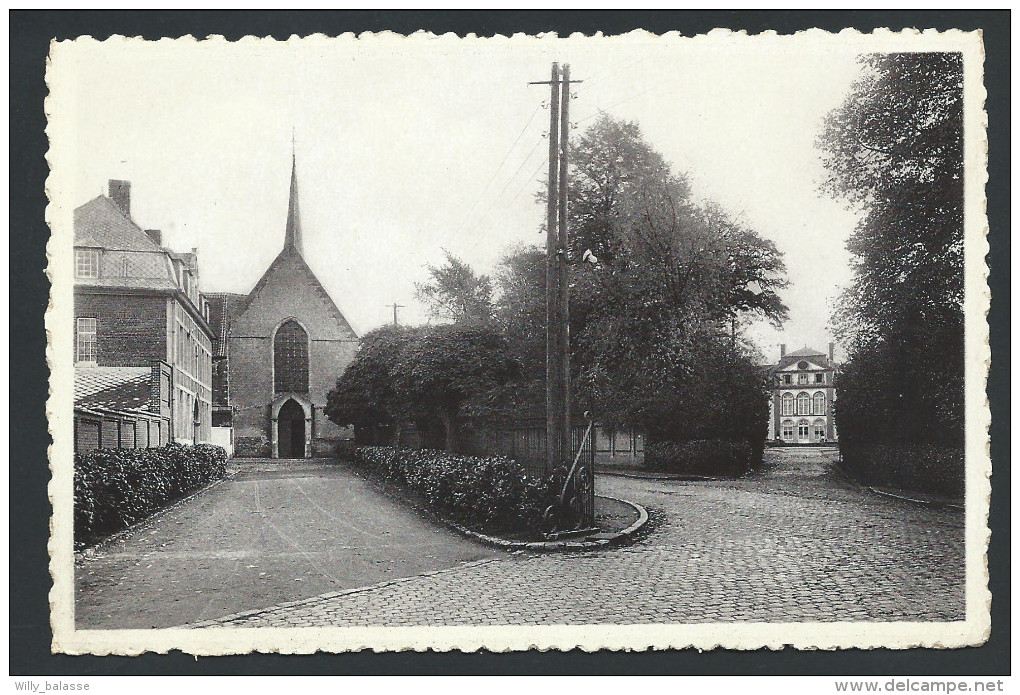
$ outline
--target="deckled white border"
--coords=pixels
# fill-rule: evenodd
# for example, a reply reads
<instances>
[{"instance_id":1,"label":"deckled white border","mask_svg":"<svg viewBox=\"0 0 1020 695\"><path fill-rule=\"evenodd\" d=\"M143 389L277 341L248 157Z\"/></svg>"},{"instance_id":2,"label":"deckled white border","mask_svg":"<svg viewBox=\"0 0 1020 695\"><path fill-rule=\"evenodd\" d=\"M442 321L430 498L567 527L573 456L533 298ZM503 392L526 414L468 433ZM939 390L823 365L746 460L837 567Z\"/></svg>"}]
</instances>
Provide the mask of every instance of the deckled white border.
<instances>
[{"instance_id":1,"label":"deckled white border","mask_svg":"<svg viewBox=\"0 0 1020 695\"><path fill-rule=\"evenodd\" d=\"M49 495L54 507L49 548L53 583L50 597L53 652L130 655L179 649L199 656L259 652L302 653L360 650L514 650L533 649L634 650L680 648L863 648L958 647L983 643L990 632L990 595L987 578L988 516L991 469L988 432L991 418L985 391L990 360L987 317L990 303L985 257L988 251L985 188L987 181L987 117L984 111L983 48L980 32L892 31L882 28L868 35L849 29L834 34L814 29L786 37L770 32L755 36L718 29L699 37L683 37L675 32L659 36L642 31L612 37L575 35L560 40L553 34L484 38L419 33L406 37L392 33L291 38L286 42L248 37L236 42L240 48L258 43L260 50L284 49L293 42L347 47L352 51L390 47L428 51L539 42L555 60L555 52L568 43L597 41L683 48L694 42L713 42L721 47L740 48L750 42L767 42L776 46L843 46L853 41L861 52L959 51L965 55L965 303L967 492L966 497L966 621L942 623L918 622L882 623L723 623L684 625L596 625L467 627L227 628L144 630L75 630L73 617L74 603L72 536L73 426L73 366L68 358L73 348L72 212L78 201L68 200L70 167L61 166L75 157L68 125L75 116L73 67L75 51L137 49L144 39L115 36L101 43L89 37L53 43L47 65L47 134L50 140L47 221L53 234L47 246L52 289L46 317L47 360L52 373L47 408L51 435ZM199 41L190 36L179 39L161 39L158 44L201 49L228 43L220 36Z\"/></svg>"}]
</instances>

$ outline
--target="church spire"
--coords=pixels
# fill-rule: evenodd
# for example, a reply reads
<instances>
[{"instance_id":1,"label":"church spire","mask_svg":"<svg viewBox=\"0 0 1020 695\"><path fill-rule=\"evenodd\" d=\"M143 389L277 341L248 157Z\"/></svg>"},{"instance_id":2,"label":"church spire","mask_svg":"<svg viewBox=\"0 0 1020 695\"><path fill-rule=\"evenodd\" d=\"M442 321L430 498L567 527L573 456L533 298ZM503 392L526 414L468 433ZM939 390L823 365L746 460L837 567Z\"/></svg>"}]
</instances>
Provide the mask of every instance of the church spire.
<instances>
[{"instance_id":1,"label":"church spire","mask_svg":"<svg viewBox=\"0 0 1020 695\"><path fill-rule=\"evenodd\" d=\"M285 238L284 251L297 251L300 255L303 251L299 209L298 204L298 193L296 171L296 154L292 143L292 170L290 188L290 193Z\"/></svg>"}]
</instances>

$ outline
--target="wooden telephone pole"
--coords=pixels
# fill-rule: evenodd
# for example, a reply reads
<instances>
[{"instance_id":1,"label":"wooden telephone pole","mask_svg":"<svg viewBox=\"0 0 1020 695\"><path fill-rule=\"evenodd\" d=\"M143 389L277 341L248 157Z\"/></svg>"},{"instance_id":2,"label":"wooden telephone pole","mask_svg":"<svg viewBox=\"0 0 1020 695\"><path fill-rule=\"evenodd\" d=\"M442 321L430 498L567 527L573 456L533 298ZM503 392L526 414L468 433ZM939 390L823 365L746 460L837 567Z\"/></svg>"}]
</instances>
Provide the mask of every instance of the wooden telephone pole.
<instances>
[{"instance_id":1,"label":"wooden telephone pole","mask_svg":"<svg viewBox=\"0 0 1020 695\"><path fill-rule=\"evenodd\" d=\"M553 63L549 81L530 83L550 85L549 169L548 178L546 250L547 365L546 414L547 446L546 471L551 472L569 463L572 453L570 406L570 367L568 241L567 216L570 77L569 65Z\"/></svg>"}]
</instances>

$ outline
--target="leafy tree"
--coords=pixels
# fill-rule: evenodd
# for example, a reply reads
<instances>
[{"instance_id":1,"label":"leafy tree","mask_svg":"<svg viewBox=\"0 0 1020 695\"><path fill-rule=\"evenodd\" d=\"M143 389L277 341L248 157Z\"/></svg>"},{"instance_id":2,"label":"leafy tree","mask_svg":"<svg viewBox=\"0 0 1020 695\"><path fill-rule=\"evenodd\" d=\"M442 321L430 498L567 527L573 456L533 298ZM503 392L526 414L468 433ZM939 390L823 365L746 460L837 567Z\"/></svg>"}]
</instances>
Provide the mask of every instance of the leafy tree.
<instances>
[{"instance_id":1,"label":"leafy tree","mask_svg":"<svg viewBox=\"0 0 1020 695\"><path fill-rule=\"evenodd\" d=\"M420 337L421 329L391 326L384 326L365 334L361 339L360 349L328 395L325 413L330 420L341 426L353 426L357 428L371 428L377 426L393 426L400 422L413 420L416 414L397 389L396 376L401 353L408 344Z\"/></svg>"},{"instance_id":2,"label":"leafy tree","mask_svg":"<svg viewBox=\"0 0 1020 695\"><path fill-rule=\"evenodd\" d=\"M419 299L427 304L430 315L434 318L461 323L487 324L491 320L493 309L491 279L485 275L477 275L468 264L444 250L446 262L439 266L428 265L429 280L422 283L416 283L416 292Z\"/></svg>"},{"instance_id":3,"label":"leafy tree","mask_svg":"<svg viewBox=\"0 0 1020 695\"><path fill-rule=\"evenodd\" d=\"M854 257L854 280L840 298L832 319L834 331L847 348L849 359L840 378L836 414L843 450L852 459L874 442L938 443L962 448L964 403L963 300L963 56L953 53L872 54L861 59L866 71L841 106L829 115L817 142L829 173L820 188L861 211L862 218L847 244Z\"/></svg>"},{"instance_id":4,"label":"leafy tree","mask_svg":"<svg viewBox=\"0 0 1020 695\"><path fill-rule=\"evenodd\" d=\"M361 349L327 396L326 416L341 426L352 425L360 427L390 426L413 422L425 425L435 417L440 421L447 450L456 452L461 421L465 412L474 417L484 416L503 386L519 375L519 367L504 337L495 329L482 326L449 324L429 327L382 327L363 336Z\"/></svg>"},{"instance_id":5,"label":"leafy tree","mask_svg":"<svg viewBox=\"0 0 1020 695\"><path fill-rule=\"evenodd\" d=\"M573 244L572 256L579 259L585 248L597 249L598 267L574 264L571 319L579 393L609 425L642 427L652 438L684 440L712 432L728 438L750 437L753 443L764 435L743 429L743 423L762 420L761 433L767 412L763 384L753 365L753 351L736 337L736 325L755 316L781 323L788 313L777 292L785 286L785 266L774 244L733 220L719 206L694 202L687 177L670 171L662 157L645 144L636 125L605 118L582 138L571 182L572 233L581 229ZM703 419L677 419L693 402L700 413L714 413L712 424ZM704 391L711 389L716 402L730 407L705 411ZM737 403L751 403L753 418L737 407Z\"/></svg>"}]
</instances>

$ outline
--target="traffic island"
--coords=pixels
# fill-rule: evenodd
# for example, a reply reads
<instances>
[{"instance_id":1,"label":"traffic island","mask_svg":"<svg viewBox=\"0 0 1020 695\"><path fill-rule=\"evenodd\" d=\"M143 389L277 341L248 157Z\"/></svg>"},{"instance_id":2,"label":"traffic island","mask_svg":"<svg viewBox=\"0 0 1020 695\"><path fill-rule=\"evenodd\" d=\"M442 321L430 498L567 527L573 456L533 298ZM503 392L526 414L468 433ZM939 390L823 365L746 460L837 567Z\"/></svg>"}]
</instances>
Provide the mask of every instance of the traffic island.
<instances>
[{"instance_id":1,"label":"traffic island","mask_svg":"<svg viewBox=\"0 0 1020 695\"><path fill-rule=\"evenodd\" d=\"M630 501L604 496L595 496L595 520L597 531L581 537L565 537L553 540L535 541L514 540L477 532L457 523L445 521L450 527L465 535L487 544L509 550L545 552L589 550L622 543L629 539L648 523L648 514L644 507Z\"/></svg>"}]
</instances>

